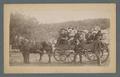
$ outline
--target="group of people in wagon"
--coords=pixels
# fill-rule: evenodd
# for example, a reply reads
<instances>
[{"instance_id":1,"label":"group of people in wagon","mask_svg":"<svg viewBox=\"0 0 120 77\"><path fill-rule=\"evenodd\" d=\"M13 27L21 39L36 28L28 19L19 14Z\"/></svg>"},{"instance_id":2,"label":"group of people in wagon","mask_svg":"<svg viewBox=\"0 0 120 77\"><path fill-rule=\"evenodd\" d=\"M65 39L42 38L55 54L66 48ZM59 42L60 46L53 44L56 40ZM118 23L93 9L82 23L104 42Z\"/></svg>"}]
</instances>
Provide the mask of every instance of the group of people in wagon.
<instances>
[{"instance_id":1,"label":"group of people in wagon","mask_svg":"<svg viewBox=\"0 0 120 77\"><path fill-rule=\"evenodd\" d=\"M59 36L57 40L57 44L59 45L74 44L80 44L81 42L88 43L94 42L96 39L97 41L102 39L102 35L101 30L99 26L96 27L92 28L90 31L86 30L79 30L78 28L78 30L73 27L63 28L61 28L59 32Z\"/></svg>"}]
</instances>

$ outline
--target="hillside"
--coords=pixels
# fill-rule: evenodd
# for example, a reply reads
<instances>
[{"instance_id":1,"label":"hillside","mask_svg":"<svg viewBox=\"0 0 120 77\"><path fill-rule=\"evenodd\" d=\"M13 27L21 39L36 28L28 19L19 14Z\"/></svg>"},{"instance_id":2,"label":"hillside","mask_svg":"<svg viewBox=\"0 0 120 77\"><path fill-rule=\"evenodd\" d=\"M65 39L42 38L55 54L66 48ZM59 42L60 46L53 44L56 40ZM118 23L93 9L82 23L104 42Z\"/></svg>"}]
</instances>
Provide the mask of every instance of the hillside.
<instances>
[{"instance_id":1,"label":"hillside","mask_svg":"<svg viewBox=\"0 0 120 77\"><path fill-rule=\"evenodd\" d=\"M36 40L41 40L45 39L43 40L47 39L46 40L50 38L54 38L53 37L55 38L58 37L58 32L60 28L66 28L70 26L71 26L77 29L83 30L86 29L84 30L89 30L94 27L96 26L100 26L102 29L106 29L109 28L110 25L108 24L110 24L108 19L87 19L89 20L77 21L72 21L60 23L50 24L39 24L39 26L35 26L33 30L34 33L35 31L35 34L33 34L33 37L36 37Z\"/></svg>"},{"instance_id":2,"label":"hillside","mask_svg":"<svg viewBox=\"0 0 120 77\"><path fill-rule=\"evenodd\" d=\"M69 21L60 23L44 24L39 24L40 21L39 21L34 18L25 17L24 15L18 14L11 14L10 21L10 42L13 43L14 43L14 39L16 35L22 36L27 38L30 39L38 41L44 40L48 40L52 38L57 38L58 36L58 32L60 28L66 28L70 26L74 27L74 28L82 30L86 29L89 30L95 26L99 26L103 29L106 29L110 27L110 20L106 18L92 19L81 20L73 21Z\"/></svg>"}]
</instances>

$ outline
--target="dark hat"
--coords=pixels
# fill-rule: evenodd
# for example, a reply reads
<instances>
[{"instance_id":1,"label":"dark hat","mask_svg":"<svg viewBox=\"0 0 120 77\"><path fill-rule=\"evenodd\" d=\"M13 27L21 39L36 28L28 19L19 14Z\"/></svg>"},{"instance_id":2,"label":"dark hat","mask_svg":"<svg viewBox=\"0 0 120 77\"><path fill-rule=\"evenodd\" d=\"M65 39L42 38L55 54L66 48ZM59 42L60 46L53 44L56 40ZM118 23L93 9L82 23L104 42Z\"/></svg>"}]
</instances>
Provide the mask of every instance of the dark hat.
<instances>
[{"instance_id":1,"label":"dark hat","mask_svg":"<svg viewBox=\"0 0 120 77\"><path fill-rule=\"evenodd\" d=\"M60 30L67 30L65 28L61 28Z\"/></svg>"}]
</instances>

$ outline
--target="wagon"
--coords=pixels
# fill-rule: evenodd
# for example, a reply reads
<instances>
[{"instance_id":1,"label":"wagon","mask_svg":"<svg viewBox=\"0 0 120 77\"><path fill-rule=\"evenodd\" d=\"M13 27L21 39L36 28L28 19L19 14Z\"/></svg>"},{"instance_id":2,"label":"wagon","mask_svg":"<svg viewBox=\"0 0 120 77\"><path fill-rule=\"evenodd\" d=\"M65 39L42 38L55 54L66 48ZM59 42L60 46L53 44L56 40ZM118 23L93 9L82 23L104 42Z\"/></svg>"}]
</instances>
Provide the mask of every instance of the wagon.
<instances>
[{"instance_id":1,"label":"wagon","mask_svg":"<svg viewBox=\"0 0 120 77\"><path fill-rule=\"evenodd\" d=\"M85 51L84 56L90 61L97 61L98 60L97 57L98 56L101 62L102 63L106 62L108 60L110 52L109 54L109 48L108 47L109 45L105 43L102 43L101 47L100 45L99 47L96 51L95 48L95 47L94 43L90 43L92 44L84 45L83 44L84 48L84 53ZM99 52L98 53L98 51L99 51Z\"/></svg>"},{"instance_id":2,"label":"wagon","mask_svg":"<svg viewBox=\"0 0 120 77\"><path fill-rule=\"evenodd\" d=\"M107 61L109 57L109 53L108 44L104 43L100 41L101 45L98 45L97 49L95 49L97 45L95 44L95 40L94 42L87 44L89 43L83 43L81 46L81 51L79 52L82 52L82 55L85 56L86 59L89 59L87 60L93 62L94 61L98 61L98 57L101 63L103 63Z\"/></svg>"},{"instance_id":3,"label":"wagon","mask_svg":"<svg viewBox=\"0 0 120 77\"><path fill-rule=\"evenodd\" d=\"M104 43L100 42L103 44L96 50L95 49L95 43L94 42L87 44L89 43L84 42L82 45L78 46L79 53L81 54L82 51L82 55L85 56L86 59L89 59L87 60L93 62L94 61L98 61L98 58L97 58L99 55L99 58L102 64L103 63L107 61L109 56L109 52L108 45ZM75 46L73 45L59 45L55 47L54 56L55 60L61 62L66 63L70 63L74 61L75 59L74 60L75 56L75 49L74 51ZM98 51L99 49L99 53Z\"/></svg>"}]
</instances>

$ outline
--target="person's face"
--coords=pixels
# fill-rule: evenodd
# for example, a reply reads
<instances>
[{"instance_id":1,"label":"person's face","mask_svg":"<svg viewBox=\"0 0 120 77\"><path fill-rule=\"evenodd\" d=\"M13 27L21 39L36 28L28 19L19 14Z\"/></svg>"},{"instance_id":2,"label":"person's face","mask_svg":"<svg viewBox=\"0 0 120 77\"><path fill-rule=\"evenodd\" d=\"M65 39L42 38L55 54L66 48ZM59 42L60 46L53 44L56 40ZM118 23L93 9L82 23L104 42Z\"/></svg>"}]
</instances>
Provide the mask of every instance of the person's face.
<instances>
[{"instance_id":1,"label":"person's face","mask_svg":"<svg viewBox=\"0 0 120 77\"><path fill-rule=\"evenodd\" d=\"M64 32L67 33L66 29Z\"/></svg>"},{"instance_id":2,"label":"person's face","mask_svg":"<svg viewBox=\"0 0 120 77\"><path fill-rule=\"evenodd\" d=\"M62 30L62 33L65 33L65 30Z\"/></svg>"}]
</instances>

